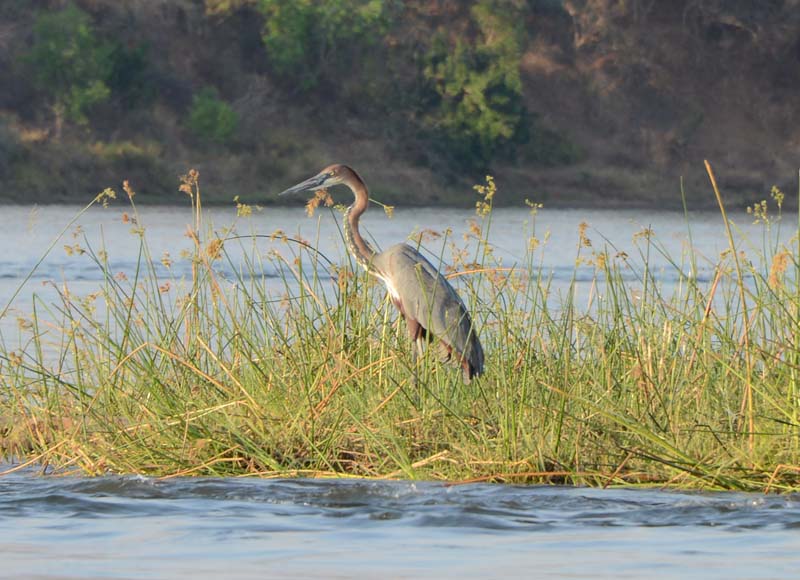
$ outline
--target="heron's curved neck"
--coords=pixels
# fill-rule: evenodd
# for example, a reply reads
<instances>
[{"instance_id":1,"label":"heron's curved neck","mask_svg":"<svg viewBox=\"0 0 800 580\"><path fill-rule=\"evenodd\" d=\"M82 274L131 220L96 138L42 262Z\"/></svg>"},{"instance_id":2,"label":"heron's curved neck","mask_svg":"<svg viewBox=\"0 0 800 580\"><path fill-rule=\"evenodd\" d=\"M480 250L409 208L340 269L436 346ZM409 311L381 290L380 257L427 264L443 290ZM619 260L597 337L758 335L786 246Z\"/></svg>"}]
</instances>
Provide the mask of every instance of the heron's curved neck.
<instances>
[{"instance_id":1,"label":"heron's curved neck","mask_svg":"<svg viewBox=\"0 0 800 580\"><path fill-rule=\"evenodd\" d=\"M358 228L361 215L366 211L368 204L368 193L365 184L356 177L348 180L344 183L351 189L355 197L354 203L349 206L345 214L344 225L345 240L349 250L353 255L358 263L368 271L373 271L372 260L375 255L375 251L362 237Z\"/></svg>"}]
</instances>

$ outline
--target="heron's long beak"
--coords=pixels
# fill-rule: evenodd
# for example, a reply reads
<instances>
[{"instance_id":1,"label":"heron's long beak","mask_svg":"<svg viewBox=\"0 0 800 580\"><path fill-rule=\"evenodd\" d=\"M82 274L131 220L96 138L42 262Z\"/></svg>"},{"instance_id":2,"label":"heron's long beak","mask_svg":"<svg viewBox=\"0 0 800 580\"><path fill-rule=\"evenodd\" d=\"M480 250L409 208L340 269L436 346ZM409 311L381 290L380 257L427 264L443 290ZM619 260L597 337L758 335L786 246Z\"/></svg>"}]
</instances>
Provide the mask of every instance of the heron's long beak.
<instances>
[{"instance_id":1,"label":"heron's long beak","mask_svg":"<svg viewBox=\"0 0 800 580\"><path fill-rule=\"evenodd\" d=\"M320 189L325 181L326 175L317 175L287 189L278 195L281 196L296 193L303 191Z\"/></svg>"}]
</instances>

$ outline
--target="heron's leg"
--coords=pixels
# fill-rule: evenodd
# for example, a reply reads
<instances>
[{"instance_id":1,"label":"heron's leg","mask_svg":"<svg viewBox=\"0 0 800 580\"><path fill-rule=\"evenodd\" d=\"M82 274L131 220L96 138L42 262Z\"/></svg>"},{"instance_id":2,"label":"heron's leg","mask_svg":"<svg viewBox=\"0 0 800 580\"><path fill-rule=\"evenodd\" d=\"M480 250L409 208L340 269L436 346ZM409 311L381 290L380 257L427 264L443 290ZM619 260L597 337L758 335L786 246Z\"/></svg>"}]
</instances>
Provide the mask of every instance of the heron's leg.
<instances>
[{"instance_id":1,"label":"heron's leg","mask_svg":"<svg viewBox=\"0 0 800 580\"><path fill-rule=\"evenodd\" d=\"M417 350L417 355L421 357L424 353L425 345L425 339L421 332L417 337L415 341L415 345Z\"/></svg>"},{"instance_id":2,"label":"heron's leg","mask_svg":"<svg viewBox=\"0 0 800 580\"><path fill-rule=\"evenodd\" d=\"M412 370L412 382L414 386L417 390L419 386L418 367L418 357L417 348L415 344L411 348ZM419 402L419 393L417 393L417 402Z\"/></svg>"},{"instance_id":3,"label":"heron's leg","mask_svg":"<svg viewBox=\"0 0 800 580\"><path fill-rule=\"evenodd\" d=\"M422 338L423 328L417 321L410 317L407 317L408 333L412 343L411 353L412 355L412 364L413 382L416 387L419 387L419 378L418 374L419 366L419 358L422 353Z\"/></svg>"}]
</instances>

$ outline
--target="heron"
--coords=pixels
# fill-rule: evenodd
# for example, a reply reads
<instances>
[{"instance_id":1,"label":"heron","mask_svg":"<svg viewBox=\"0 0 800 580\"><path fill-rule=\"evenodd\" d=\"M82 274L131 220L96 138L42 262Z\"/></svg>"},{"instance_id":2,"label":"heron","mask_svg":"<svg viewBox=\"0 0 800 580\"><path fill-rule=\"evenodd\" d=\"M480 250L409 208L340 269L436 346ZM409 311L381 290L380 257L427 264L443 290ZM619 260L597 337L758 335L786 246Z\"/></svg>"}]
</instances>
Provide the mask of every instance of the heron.
<instances>
[{"instance_id":1,"label":"heron","mask_svg":"<svg viewBox=\"0 0 800 580\"><path fill-rule=\"evenodd\" d=\"M399 243L381 252L376 252L359 232L359 221L369 205L369 193L365 183L356 171L346 165L335 164L327 167L314 176L283 191L279 195L324 189L340 184L348 186L354 196L354 201L345 211L343 227L346 246L358 264L370 274L382 281L392 302L406 322L409 337L412 342L412 356L416 364L416 357L422 354L427 343L438 340L445 361L461 366L464 383L468 383L484 372L484 353L469 313L463 301L450 283L418 250L405 243Z\"/></svg>"}]
</instances>

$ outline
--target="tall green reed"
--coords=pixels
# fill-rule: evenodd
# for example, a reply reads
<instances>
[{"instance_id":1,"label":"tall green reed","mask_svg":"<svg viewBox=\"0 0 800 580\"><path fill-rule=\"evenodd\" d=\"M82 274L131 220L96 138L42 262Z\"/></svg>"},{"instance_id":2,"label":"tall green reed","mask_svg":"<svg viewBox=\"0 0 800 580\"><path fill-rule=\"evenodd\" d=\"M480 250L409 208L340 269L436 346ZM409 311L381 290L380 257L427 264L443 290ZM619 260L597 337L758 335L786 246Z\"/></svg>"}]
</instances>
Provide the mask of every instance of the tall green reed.
<instances>
[{"instance_id":1,"label":"tall green reed","mask_svg":"<svg viewBox=\"0 0 800 580\"><path fill-rule=\"evenodd\" d=\"M476 214L464 241L447 232L422 232L412 241L450 264L445 271L473 313L487 356L487 374L466 386L455 369L438 364L432 348L415 369L405 331L381 286L345 254L327 257L314 250L318 243L290 238L284 232L245 232L242 219L222 231L205 222L197 173L185 175L181 187L191 200L190 252L182 258L152 257L132 190L127 187L132 225L140 241L138 266L124 277L112 273L105 250L83 241L81 257L102 272L103 285L90 296L76 296L63 287L54 303L36 298L24 348L2 351L2 454L88 473L135 472L159 475L321 475L547 482L604 485L639 483L727 489L795 489L798 479L798 271L797 248L778 241L766 223L760 254L738 246L709 166L730 248L716 259L701 258L689 244L679 256L670 256L654 231L646 227L633 239L634 256L591 238L585 226L576 233L573 283L559 296L544 261L550 238L537 230L538 205L530 202L525 255L516 265L505 265L490 243L495 182L480 186ZM667 289L652 265L654 255L666 262L676 282ZM712 280L697 279L699 260L711 260ZM189 276L180 276L172 268L176 259L190 260ZM590 282L580 284L577 273L591 270ZM238 202L239 215L251 210Z\"/></svg>"}]
</instances>

